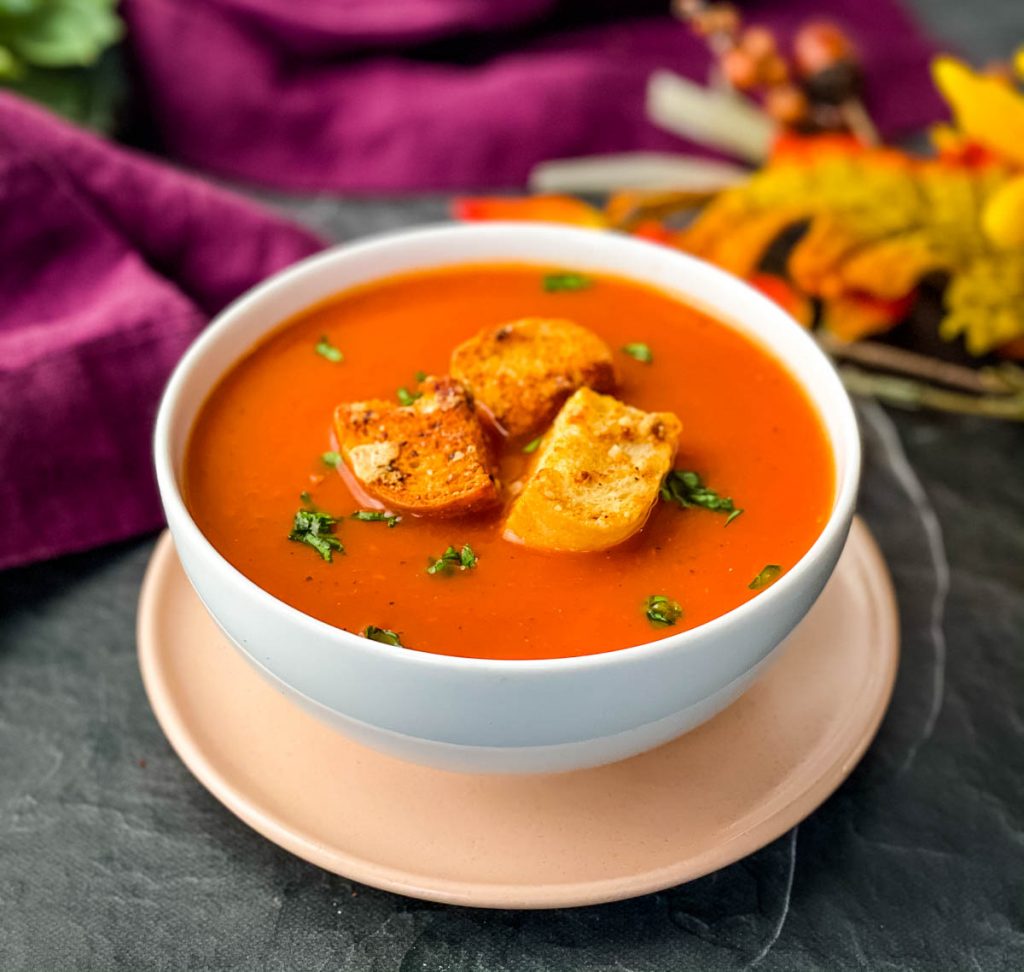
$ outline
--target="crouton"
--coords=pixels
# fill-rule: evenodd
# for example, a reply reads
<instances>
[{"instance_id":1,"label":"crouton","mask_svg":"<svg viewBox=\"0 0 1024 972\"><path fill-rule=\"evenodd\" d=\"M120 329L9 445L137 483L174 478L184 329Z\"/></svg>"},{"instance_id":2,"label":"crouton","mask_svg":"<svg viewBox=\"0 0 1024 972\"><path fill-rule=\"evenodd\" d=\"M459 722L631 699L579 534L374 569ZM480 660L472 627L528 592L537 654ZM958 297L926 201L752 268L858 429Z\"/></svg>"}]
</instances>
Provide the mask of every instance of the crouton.
<instances>
[{"instance_id":1,"label":"crouton","mask_svg":"<svg viewBox=\"0 0 1024 972\"><path fill-rule=\"evenodd\" d=\"M450 378L430 378L422 382L422 395L408 406L381 400L341 404L335 410L334 423L339 449L346 465L360 488L389 508L422 514L448 516L477 511L498 503L501 494L489 458L485 436L466 390Z\"/></svg>"},{"instance_id":2,"label":"crouton","mask_svg":"<svg viewBox=\"0 0 1024 972\"><path fill-rule=\"evenodd\" d=\"M659 494L660 484L672 465L682 427L676 415L666 412L648 413L585 388L574 393L563 406L539 448L532 467L506 518L505 537L532 547L551 550L583 552L603 550L624 541L642 528Z\"/></svg>"},{"instance_id":3,"label":"crouton","mask_svg":"<svg viewBox=\"0 0 1024 972\"><path fill-rule=\"evenodd\" d=\"M451 357L451 374L469 388L481 409L503 433L514 437L535 432L548 424L566 398L581 386L609 392L616 385L612 353L605 343L589 330L569 320L537 318L526 318L486 329L457 347Z\"/></svg>"}]
</instances>

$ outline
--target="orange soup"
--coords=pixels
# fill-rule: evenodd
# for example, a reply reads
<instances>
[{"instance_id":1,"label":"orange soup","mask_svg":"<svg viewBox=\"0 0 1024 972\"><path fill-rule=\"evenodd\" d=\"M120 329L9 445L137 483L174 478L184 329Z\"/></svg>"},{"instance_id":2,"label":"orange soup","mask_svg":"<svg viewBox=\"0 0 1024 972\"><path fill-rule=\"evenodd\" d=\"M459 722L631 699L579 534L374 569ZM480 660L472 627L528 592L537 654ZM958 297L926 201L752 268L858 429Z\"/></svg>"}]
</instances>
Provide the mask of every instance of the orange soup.
<instances>
[{"instance_id":1,"label":"orange soup","mask_svg":"<svg viewBox=\"0 0 1024 972\"><path fill-rule=\"evenodd\" d=\"M583 287L545 288L545 269L522 265L472 265L404 275L343 293L283 324L226 374L202 407L191 436L184 471L185 501L202 532L226 559L261 588L306 614L357 634L376 627L394 633L406 649L482 658L539 659L599 653L650 642L709 621L744 603L801 559L825 526L835 496L833 462L821 420L795 380L773 356L737 331L656 289L611 276L586 277ZM641 531L620 545L597 553L560 553L530 549L502 537L508 499L532 462L531 441L491 436L499 480L506 488L503 508L443 519L402 513L400 520L350 518L368 505L337 467L331 417L338 403L416 394L417 375L447 375L452 349L485 327L527 317L569 318L601 337L613 351L621 401L645 410L674 412L683 425L674 469L696 473L722 508L658 500ZM288 539L299 509L322 511L337 519L332 534L344 548L326 560L315 548ZM450 545L457 553L468 547L475 562L427 572ZM681 607L665 617L658 605Z\"/></svg>"}]
</instances>

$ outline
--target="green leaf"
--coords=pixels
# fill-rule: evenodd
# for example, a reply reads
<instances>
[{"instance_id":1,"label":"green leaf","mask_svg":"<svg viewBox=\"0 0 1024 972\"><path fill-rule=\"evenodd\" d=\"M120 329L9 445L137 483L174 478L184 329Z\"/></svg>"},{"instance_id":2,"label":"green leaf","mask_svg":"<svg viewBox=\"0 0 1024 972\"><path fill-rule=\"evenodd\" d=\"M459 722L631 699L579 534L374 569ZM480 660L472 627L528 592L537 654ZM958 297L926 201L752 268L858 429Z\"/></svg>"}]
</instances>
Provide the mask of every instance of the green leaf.
<instances>
[{"instance_id":1,"label":"green leaf","mask_svg":"<svg viewBox=\"0 0 1024 972\"><path fill-rule=\"evenodd\" d=\"M309 509L300 509L294 516L292 531L288 535L289 540L306 544L318 552L325 562L332 562L333 552L344 553L344 547L340 540L333 534L337 520L328 514Z\"/></svg>"},{"instance_id":2,"label":"green leaf","mask_svg":"<svg viewBox=\"0 0 1024 972\"><path fill-rule=\"evenodd\" d=\"M0 0L0 18L13 17L20 17L38 11L40 7L45 6L46 0Z\"/></svg>"},{"instance_id":3,"label":"green leaf","mask_svg":"<svg viewBox=\"0 0 1024 972\"><path fill-rule=\"evenodd\" d=\"M20 59L7 47L0 45L0 81L10 81L23 77L25 70L24 66Z\"/></svg>"},{"instance_id":4,"label":"green leaf","mask_svg":"<svg viewBox=\"0 0 1024 972\"><path fill-rule=\"evenodd\" d=\"M470 546L466 543L459 552L451 545L436 559L427 567L427 573L433 575L449 572L454 569L463 571L477 567L478 559Z\"/></svg>"},{"instance_id":5,"label":"green leaf","mask_svg":"<svg viewBox=\"0 0 1024 972\"><path fill-rule=\"evenodd\" d=\"M427 376L426 372L419 370L414 373L415 382L420 383L426 380Z\"/></svg>"},{"instance_id":6,"label":"green leaf","mask_svg":"<svg viewBox=\"0 0 1024 972\"><path fill-rule=\"evenodd\" d=\"M380 643L398 647L403 647L399 634L392 630L372 625L367 625L362 632L362 636L370 640Z\"/></svg>"},{"instance_id":7,"label":"green leaf","mask_svg":"<svg viewBox=\"0 0 1024 972\"><path fill-rule=\"evenodd\" d=\"M553 272L545 275L543 279L543 290L548 293L563 292L572 292L587 289L593 286L593 280L585 275L575 272Z\"/></svg>"},{"instance_id":8,"label":"green leaf","mask_svg":"<svg viewBox=\"0 0 1024 972\"><path fill-rule=\"evenodd\" d=\"M333 363L339 363L344 360L344 356L340 349L331 344L327 336L322 336L315 346L315 352L322 357Z\"/></svg>"},{"instance_id":9,"label":"green leaf","mask_svg":"<svg viewBox=\"0 0 1024 972\"><path fill-rule=\"evenodd\" d=\"M672 626L682 617L683 611L679 603L663 595L650 595L645 602L645 614L649 621L656 627Z\"/></svg>"},{"instance_id":10,"label":"green leaf","mask_svg":"<svg viewBox=\"0 0 1024 972\"><path fill-rule=\"evenodd\" d=\"M523 453L530 454L536 451L542 442L542 437L537 437L523 446L522 451Z\"/></svg>"},{"instance_id":11,"label":"green leaf","mask_svg":"<svg viewBox=\"0 0 1024 972\"><path fill-rule=\"evenodd\" d=\"M424 394L421 391L411 392L403 386L397 389L396 396L399 402L403 406L410 406Z\"/></svg>"},{"instance_id":12,"label":"green leaf","mask_svg":"<svg viewBox=\"0 0 1024 972\"><path fill-rule=\"evenodd\" d=\"M402 520L401 516L380 511L372 510L360 510L351 514L351 518L355 520L370 522L386 522L389 528L393 528Z\"/></svg>"},{"instance_id":13,"label":"green leaf","mask_svg":"<svg viewBox=\"0 0 1024 972\"><path fill-rule=\"evenodd\" d=\"M125 97L127 86L120 49L114 48L104 53L99 62L91 68L73 68L49 69L32 67L19 61L14 78L0 71L0 85L28 99L43 105L52 111L78 124L108 134L116 128L118 110ZM0 37L0 46L5 42Z\"/></svg>"},{"instance_id":14,"label":"green leaf","mask_svg":"<svg viewBox=\"0 0 1024 972\"><path fill-rule=\"evenodd\" d=\"M782 574L782 569L780 565L770 564L764 567L748 586L748 589L757 590L767 586L774 582Z\"/></svg>"},{"instance_id":15,"label":"green leaf","mask_svg":"<svg viewBox=\"0 0 1024 972\"><path fill-rule=\"evenodd\" d=\"M90 67L98 61L103 52L121 39L124 31L122 22L115 12L116 0L47 0L37 3L13 3L7 0L0 15L0 42L31 66L45 68Z\"/></svg>"},{"instance_id":16,"label":"green leaf","mask_svg":"<svg viewBox=\"0 0 1024 972\"><path fill-rule=\"evenodd\" d=\"M660 494L663 501L676 503L682 508L700 507L716 512L728 514L725 523L726 527L737 517L743 513L743 509L737 508L731 498L720 495L704 485L699 474L693 471L671 470L665 478L660 489Z\"/></svg>"},{"instance_id":17,"label":"green leaf","mask_svg":"<svg viewBox=\"0 0 1024 972\"><path fill-rule=\"evenodd\" d=\"M324 464L332 468L338 468L342 461L341 455L335 451L328 451L321 454L321 459Z\"/></svg>"},{"instance_id":18,"label":"green leaf","mask_svg":"<svg viewBox=\"0 0 1024 972\"><path fill-rule=\"evenodd\" d=\"M650 348L647 344L639 342L626 344L622 349L625 353L639 362L646 364L653 364L653 354Z\"/></svg>"}]
</instances>

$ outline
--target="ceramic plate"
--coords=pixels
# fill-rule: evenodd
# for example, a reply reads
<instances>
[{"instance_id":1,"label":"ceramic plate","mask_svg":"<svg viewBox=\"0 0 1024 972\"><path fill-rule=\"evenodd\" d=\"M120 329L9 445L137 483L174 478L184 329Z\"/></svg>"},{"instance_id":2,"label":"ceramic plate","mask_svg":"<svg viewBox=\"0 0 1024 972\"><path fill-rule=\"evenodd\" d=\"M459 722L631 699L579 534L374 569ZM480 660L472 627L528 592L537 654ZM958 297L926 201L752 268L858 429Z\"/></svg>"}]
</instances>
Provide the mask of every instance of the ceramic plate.
<instances>
[{"instance_id":1,"label":"ceramic plate","mask_svg":"<svg viewBox=\"0 0 1024 972\"><path fill-rule=\"evenodd\" d=\"M743 697L709 723L656 750L610 766L551 776L477 776L448 773L401 762L351 742L284 699L233 649L202 606L181 568L168 534L159 541L143 585L139 615L139 658L146 689L163 731L192 773L232 812L273 842L322 868L376 887L433 901L492 908L549 908L604 902L652 892L702 876L748 855L787 831L830 795L854 767L877 730L891 693L898 657L897 613L889 575L866 526L855 520L846 549L825 591L772 666Z\"/></svg>"}]
</instances>

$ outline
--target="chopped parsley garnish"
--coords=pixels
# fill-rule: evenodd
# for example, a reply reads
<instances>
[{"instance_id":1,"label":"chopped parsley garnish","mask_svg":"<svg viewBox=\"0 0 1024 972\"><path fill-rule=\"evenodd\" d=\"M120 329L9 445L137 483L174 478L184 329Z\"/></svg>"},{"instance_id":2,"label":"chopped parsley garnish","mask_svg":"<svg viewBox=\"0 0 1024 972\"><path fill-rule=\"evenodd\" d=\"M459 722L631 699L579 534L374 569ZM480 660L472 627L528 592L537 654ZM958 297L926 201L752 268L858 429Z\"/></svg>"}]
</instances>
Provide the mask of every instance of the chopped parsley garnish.
<instances>
[{"instance_id":1,"label":"chopped parsley garnish","mask_svg":"<svg viewBox=\"0 0 1024 972\"><path fill-rule=\"evenodd\" d=\"M410 406L423 395L422 391L411 392L404 386L398 388L396 392L397 399L402 406Z\"/></svg>"},{"instance_id":2,"label":"chopped parsley garnish","mask_svg":"<svg viewBox=\"0 0 1024 972\"><path fill-rule=\"evenodd\" d=\"M322 357L333 363L341 363L344 359L344 355L340 349L331 344L327 336L322 336L315 346L315 352Z\"/></svg>"},{"instance_id":3,"label":"chopped parsley garnish","mask_svg":"<svg viewBox=\"0 0 1024 972\"><path fill-rule=\"evenodd\" d=\"M726 526L742 513L743 509L737 508L731 498L720 495L704 485L699 474L693 471L673 470L668 473L659 491L664 502L676 502L683 508L701 507L713 511L727 514Z\"/></svg>"},{"instance_id":4,"label":"chopped parsley garnish","mask_svg":"<svg viewBox=\"0 0 1024 972\"><path fill-rule=\"evenodd\" d=\"M315 509L311 495L308 491L302 491L299 495L299 497L304 506L311 509Z\"/></svg>"},{"instance_id":5,"label":"chopped parsley garnish","mask_svg":"<svg viewBox=\"0 0 1024 972\"><path fill-rule=\"evenodd\" d=\"M331 562L333 551L344 553L344 545L333 533L337 520L328 514L308 509L301 509L295 514L292 531L288 535L289 540L306 544L316 550L325 561Z\"/></svg>"},{"instance_id":6,"label":"chopped parsley garnish","mask_svg":"<svg viewBox=\"0 0 1024 972\"><path fill-rule=\"evenodd\" d=\"M645 364L649 364L653 363L653 353L647 344L640 342L633 342L623 346L622 351L637 361Z\"/></svg>"},{"instance_id":7,"label":"chopped parsley garnish","mask_svg":"<svg viewBox=\"0 0 1024 972\"><path fill-rule=\"evenodd\" d=\"M376 642L393 646L403 647L399 634L389 629L383 628L373 625L367 625L361 633L363 637Z\"/></svg>"},{"instance_id":8,"label":"chopped parsley garnish","mask_svg":"<svg viewBox=\"0 0 1024 972\"><path fill-rule=\"evenodd\" d=\"M679 603L663 595L651 595L645 600L645 613L647 618L653 625L661 627L672 626L682 617L683 611Z\"/></svg>"},{"instance_id":9,"label":"chopped parsley garnish","mask_svg":"<svg viewBox=\"0 0 1024 972\"><path fill-rule=\"evenodd\" d=\"M336 468L341 464L342 458L338 452L334 451L329 451L322 453L321 458L324 464L332 468Z\"/></svg>"},{"instance_id":10,"label":"chopped parsley garnish","mask_svg":"<svg viewBox=\"0 0 1024 972\"><path fill-rule=\"evenodd\" d=\"M522 447L522 452L528 454L535 452L541 443L543 437L537 437Z\"/></svg>"},{"instance_id":11,"label":"chopped parsley garnish","mask_svg":"<svg viewBox=\"0 0 1024 972\"><path fill-rule=\"evenodd\" d=\"M401 515L390 514L382 511L370 510L359 510L350 515L352 519L361 521L372 522L386 522L389 528L395 527L402 519Z\"/></svg>"},{"instance_id":12,"label":"chopped parsley garnish","mask_svg":"<svg viewBox=\"0 0 1024 972\"><path fill-rule=\"evenodd\" d=\"M447 573L454 568L463 571L476 567L478 559L469 544L462 546L461 551L457 551L453 546L449 546L440 557L434 560L427 568L427 574Z\"/></svg>"},{"instance_id":13,"label":"chopped parsley garnish","mask_svg":"<svg viewBox=\"0 0 1024 972\"><path fill-rule=\"evenodd\" d=\"M419 370L414 373L415 382L421 383L427 379L427 373L421 370Z\"/></svg>"},{"instance_id":14,"label":"chopped parsley garnish","mask_svg":"<svg viewBox=\"0 0 1024 972\"><path fill-rule=\"evenodd\" d=\"M755 578L748 585L749 589L756 590L760 589L769 585L777 579L782 574L782 569L780 565L770 564L765 566Z\"/></svg>"},{"instance_id":15,"label":"chopped parsley garnish","mask_svg":"<svg viewBox=\"0 0 1024 972\"><path fill-rule=\"evenodd\" d=\"M571 292L586 289L593 285L592 279L580 273L574 272L553 272L545 275L543 279L543 290L548 293L563 292Z\"/></svg>"}]
</instances>

